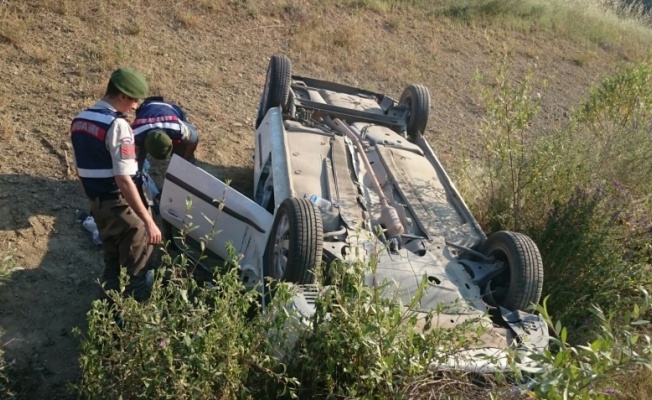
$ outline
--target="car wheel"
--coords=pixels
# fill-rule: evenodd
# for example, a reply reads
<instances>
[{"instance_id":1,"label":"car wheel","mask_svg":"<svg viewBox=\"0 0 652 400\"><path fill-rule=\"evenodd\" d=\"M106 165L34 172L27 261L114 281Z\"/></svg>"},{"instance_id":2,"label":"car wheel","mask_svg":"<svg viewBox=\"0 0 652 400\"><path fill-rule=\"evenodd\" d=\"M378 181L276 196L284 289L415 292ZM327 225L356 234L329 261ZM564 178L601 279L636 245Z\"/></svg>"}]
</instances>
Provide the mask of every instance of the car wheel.
<instances>
[{"instance_id":1,"label":"car wheel","mask_svg":"<svg viewBox=\"0 0 652 400\"><path fill-rule=\"evenodd\" d=\"M255 126L256 130L262 121L268 110L274 107L281 107L283 111L287 111L286 109L289 95L291 80L292 68L290 58L280 55L273 55L270 60L268 67L264 89L260 101Z\"/></svg>"},{"instance_id":2,"label":"car wheel","mask_svg":"<svg viewBox=\"0 0 652 400\"><path fill-rule=\"evenodd\" d=\"M399 101L399 105L406 105L409 111L407 119L407 132L410 139L414 139L417 132L424 133L428 122L430 107L430 93L426 86L415 84L411 84L404 89Z\"/></svg>"},{"instance_id":3,"label":"car wheel","mask_svg":"<svg viewBox=\"0 0 652 400\"><path fill-rule=\"evenodd\" d=\"M482 253L506 264L507 268L489 281L483 291L483 299L491 306L501 306L510 310L527 310L531 305L539 302L542 293L543 283L543 265L539 250L534 242L528 236L518 233L506 231L499 231L490 236L484 243L481 248Z\"/></svg>"},{"instance_id":4,"label":"car wheel","mask_svg":"<svg viewBox=\"0 0 652 400\"><path fill-rule=\"evenodd\" d=\"M309 200L297 198L287 198L279 206L271 230L264 259L264 276L297 284L309 284L315 281L315 269L321 264L323 248L323 228L321 215Z\"/></svg>"}]
</instances>

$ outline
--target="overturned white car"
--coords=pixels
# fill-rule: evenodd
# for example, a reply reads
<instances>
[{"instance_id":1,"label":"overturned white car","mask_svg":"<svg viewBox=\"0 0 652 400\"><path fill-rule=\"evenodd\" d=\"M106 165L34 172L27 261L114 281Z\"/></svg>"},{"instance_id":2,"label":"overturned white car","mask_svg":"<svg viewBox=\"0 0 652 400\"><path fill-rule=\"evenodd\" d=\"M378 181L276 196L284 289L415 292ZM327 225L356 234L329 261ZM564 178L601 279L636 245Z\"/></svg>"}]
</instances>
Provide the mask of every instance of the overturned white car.
<instances>
[{"instance_id":1,"label":"overturned white car","mask_svg":"<svg viewBox=\"0 0 652 400\"><path fill-rule=\"evenodd\" d=\"M168 238L178 237L178 230L191 223L195 228L186 234L187 252L199 251L198 242L206 238L205 250L215 259L227 259L226 243L230 241L242 257L243 275L249 285L256 285L268 276L302 285L314 283L316 268L338 260L364 260L373 255L378 258L375 271L369 271L369 283L393 282L404 303L408 304L425 276L430 286L419 304L424 313L437 307L441 310L432 326L449 327L474 318L484 319L493 327L483 335L481 347L503 349L508 347L538 349L548 345L547 328L541 318L525 311L540 300L543 282L543 267L537 246L527 236L512 232L498 232L487 238L463 201L424 136L430 108L430 92L422 85L409 85L397 101L383 94L315 79L292 75L290 59L282 56L272 56L256 122L253 199L249 199L206 172L175 156L170 163L163 186L160 209ZM192 207L186 209L187 198L192 199ZM474 358L470 352L466 362Z\"/></svg>"}]
</instances>

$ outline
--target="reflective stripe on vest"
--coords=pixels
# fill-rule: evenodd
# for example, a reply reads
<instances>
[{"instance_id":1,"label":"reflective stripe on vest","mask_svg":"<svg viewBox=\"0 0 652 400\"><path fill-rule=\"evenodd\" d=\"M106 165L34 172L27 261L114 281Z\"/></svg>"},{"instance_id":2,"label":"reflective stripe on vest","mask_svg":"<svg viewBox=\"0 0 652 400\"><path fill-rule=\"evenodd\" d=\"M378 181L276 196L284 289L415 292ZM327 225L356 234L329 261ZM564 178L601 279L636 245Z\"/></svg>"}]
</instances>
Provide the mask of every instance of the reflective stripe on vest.
<instances>
[{"instance_id":1,"label":"reflective stripe on vest","mask_svg":"<svg viewBox=\"0 0 652 400\"><path fill-rule=\"evenodd\" d=\"M143 125L133 129L134 135L136 136L143 132L148 131L155 129L171 130L176 131L181 131L180 123L176 122L172 123L168 122L154 122L156 123L151 123Z\"/></svg>"},{"instance_id":2,"label":"reflective stripe on vest","mask_svg":"<svg viewBox=\"0 0 652 400\"><path fill-rule=\"evenodd\" d=\"M79 177L88 178L112 178L114 175L112 169L91 169L79 168L77 169Z\"/></svg>"}]
</instances>

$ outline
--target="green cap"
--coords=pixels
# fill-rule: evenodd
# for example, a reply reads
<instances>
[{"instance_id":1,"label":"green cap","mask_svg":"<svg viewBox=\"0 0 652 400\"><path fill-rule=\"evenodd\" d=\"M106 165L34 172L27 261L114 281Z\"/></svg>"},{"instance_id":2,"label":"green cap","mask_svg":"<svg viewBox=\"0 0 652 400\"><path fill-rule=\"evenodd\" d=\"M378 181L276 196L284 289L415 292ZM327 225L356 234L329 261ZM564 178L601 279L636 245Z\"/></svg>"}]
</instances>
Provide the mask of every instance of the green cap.
<instances>
[{"instance_id":1,"label":"green cap","mask_svg":"<svg viewBox=\"0 0 652 400\"><path fill-rule=\"evenodd\" d=\"M148 85L145 76L141 73L133 69L125 67L126 68L121 68L115 71L111 74L110 81L120 92L129 97L136 99L142 99L148 96Z\"/></svg>"},{"instance_id":2,"label":"green cap","mask_svg":"<svg viewBox=\"0 0 652 400\"><path fill-rule=\"evenodd\" d=\"M172 140L168 134L161 130L153 130L147 134L147 136L145 139L145 149L150 155L156 159L163 160L167 158L172 151L173 143L172 145Z\"/></svg>"}]
</instances>

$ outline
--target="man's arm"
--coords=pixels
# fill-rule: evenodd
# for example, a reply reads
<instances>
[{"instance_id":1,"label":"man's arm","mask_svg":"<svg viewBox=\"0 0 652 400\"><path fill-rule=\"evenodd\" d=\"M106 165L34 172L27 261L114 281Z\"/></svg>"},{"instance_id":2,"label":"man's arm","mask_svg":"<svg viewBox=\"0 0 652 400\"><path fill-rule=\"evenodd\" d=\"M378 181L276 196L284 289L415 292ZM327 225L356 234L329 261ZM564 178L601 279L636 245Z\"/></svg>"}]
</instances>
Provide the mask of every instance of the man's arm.
<instances>
[{"instance_id":1,"label":"man's arm","mask_svg":"<svg viewBox=\"0 0 652 400\"><path fill-rule=\"evenodd\" d=\"M131 177L137 173L138 169L134 139L131 128L125 120L118 117L109 129L105 138L107 149L111 153L114 177L116 184L126 200L128 204L145 225L147 236L150 244L156 244L161 242L161 232L148 211L141 198L137 188Z\"/></svg>"},{"instance_id":2,"label":"man's arm","mask_svg":"<svg viewBox=\"0 0 652 400\"><path fill-rule=\"evenodd\" d=\"M119 175L114 177L117 185L129 205L140 219L144 222L148 238L150 244L156 244L160 243L162 239L160 230L154 221L151 215L143 203L135 184L130 176L124 175Z\"/></svg>"},{"instance_id":3,"label":"man's arm","mask_svg":"<svg viewBox=\"0 0 652 400\"><path fill-rule=\"evenodd\" d=\"M180 121L180 125L182 137L181 143L178 145L179 149L175 149L175 153L179 155L190 162L194 163L194 154L196 149L198 145L198 136L196 128L194 125L184 121Z\"/></svg>"}]
</instances>

